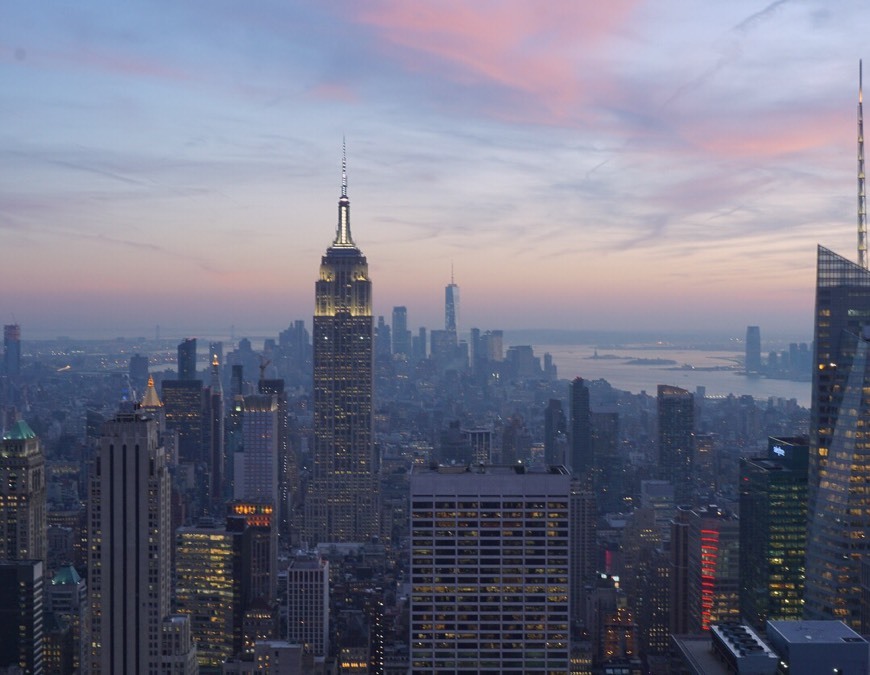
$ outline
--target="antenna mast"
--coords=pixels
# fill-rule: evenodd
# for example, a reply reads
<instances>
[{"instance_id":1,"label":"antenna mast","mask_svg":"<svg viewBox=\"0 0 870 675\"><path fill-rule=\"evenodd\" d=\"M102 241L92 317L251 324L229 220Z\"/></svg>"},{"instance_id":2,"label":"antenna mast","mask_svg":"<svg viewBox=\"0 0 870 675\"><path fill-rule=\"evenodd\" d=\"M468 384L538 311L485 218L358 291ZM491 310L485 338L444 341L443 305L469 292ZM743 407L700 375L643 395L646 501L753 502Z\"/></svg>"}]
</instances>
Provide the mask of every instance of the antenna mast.
<instances>
[{"instance_id":1,"label":"antenna mast","mask_svg":"<svg viewBox=\"0 0 870 675\"><path fill-rule=\"evenodd\" d=\"M858 113L858 228L858 263L863 269L868 269L867 250L867 233L866 210L864 151L863 114L862 72L862 61L859 59L859 90Z\"/></svg>"}]
</instances>

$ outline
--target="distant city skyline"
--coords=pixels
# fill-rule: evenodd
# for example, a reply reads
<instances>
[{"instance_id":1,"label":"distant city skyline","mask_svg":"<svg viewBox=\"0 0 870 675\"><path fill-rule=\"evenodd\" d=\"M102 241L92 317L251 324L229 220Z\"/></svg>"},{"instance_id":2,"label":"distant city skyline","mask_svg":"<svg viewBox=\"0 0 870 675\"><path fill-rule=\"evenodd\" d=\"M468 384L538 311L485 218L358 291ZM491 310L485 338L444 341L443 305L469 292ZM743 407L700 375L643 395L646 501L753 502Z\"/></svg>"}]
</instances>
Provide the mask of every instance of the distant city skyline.
<instances>
[{"instance_id":1,"label":"distant city skyline","mask_svg":"<svg viewBox=\"0 0 870 675\"><path fill-rule=\"evenodd\" d=\"M735 2L698 9L684 0L542 7L526 2L479 3L378 0L360 5L262 2L252 9L221 0L205 8L189 5L10 5L0 26L0 72L6 85L0 141L0 222L6 255L0 273L2 322L23 325L22 338L153 336L157 323L171 336L277 331L314 313L309 286L324 242L334 231L342 137L347 136L349 177L355 201L355 237L372 261L374 315L389 317L393 306L408 306L408 327L443 323L443 289L453 270L462 294L462 331L471 326L595 330L715 330L742 336L747 325L760 325L763 334L811 335L816 243L856 258L856 120L858 66L870 27L870 6L859 2Z\"/></svg>"}]
</instances>

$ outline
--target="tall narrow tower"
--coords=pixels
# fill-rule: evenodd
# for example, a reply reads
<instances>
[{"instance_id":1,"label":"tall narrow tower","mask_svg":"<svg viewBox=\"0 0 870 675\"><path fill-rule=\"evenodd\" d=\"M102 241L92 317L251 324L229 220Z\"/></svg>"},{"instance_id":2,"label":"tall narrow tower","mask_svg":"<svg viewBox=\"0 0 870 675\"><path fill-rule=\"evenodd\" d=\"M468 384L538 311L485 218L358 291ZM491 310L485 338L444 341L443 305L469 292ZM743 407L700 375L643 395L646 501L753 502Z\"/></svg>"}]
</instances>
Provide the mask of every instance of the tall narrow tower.
<instances>
[{"instance_id":1,"label":"tall narrow tower","mask_svg":"<svg viewBox=\"0 0 870 675\"><path fill-rule=\"evenodd\" d=\"M316 283L313 326L314 352L314 461L312 483L306 501L306 538L309 544L321 542L366 541L378 532L378 485L374 471L372 398L373 392L373 332L371 286L366 258L352 240L345 154L342 165L341 195L338 202L338 221L335 239L322 258L319 279Z\"/></svg>"},{"instance_id":2,"label":"tall narrow tower","mask_svg":"<svg viewBox=\"0 0 870 675\"><path fill-rule=\"evenodd\" d=\"M158 442L158 422L140 411L120 413L105 425L91 480L88 510L89 545L88 556L88 588L91 622L88 641L87 670L92 673L125 673L141 675L158 672L160 668L162 621L169 614L171 577L170 560L171 535L169 502L170 480L164 449Z\"/></svg>"},{"instance_id":3,"label":"tall narrow tower","mask_svg":"<svg viewBox=\"0 0 870 675\"><path fill-rule=\"evenodd\" d=\"M863 269L868 269L867 250L866 196L865 189L864 146L863 121L862 65L859 59L859 91L857 115L858 119L858 243L858 263Z\"/></svg>"},{"instance_id":4,"label":"tall narrow tower","mask_svg":"<svg viewBox=\"0 0 870 675\"><path fill-rule=\"evenodd\" d=\"M459 304L459 288L454 279L453 270L451 264L451 280L445 289L445 328L451 345L455 346L457 343Z\"/></svg>"}]
</instances>

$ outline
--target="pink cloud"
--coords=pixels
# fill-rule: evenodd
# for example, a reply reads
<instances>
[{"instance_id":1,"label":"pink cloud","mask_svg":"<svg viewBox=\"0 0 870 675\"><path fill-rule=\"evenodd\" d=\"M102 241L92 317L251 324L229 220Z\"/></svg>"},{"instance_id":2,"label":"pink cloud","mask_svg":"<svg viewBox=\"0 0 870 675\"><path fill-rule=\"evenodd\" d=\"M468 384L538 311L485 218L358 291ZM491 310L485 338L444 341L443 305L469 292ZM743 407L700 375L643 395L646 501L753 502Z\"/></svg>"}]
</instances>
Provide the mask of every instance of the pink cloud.
<instances>
[{"instance_id":1,"label":"pink cloud","mask_svg":"<svg viewBox=\"0 0 870 675\"><path fill-rule=\"evenodd\" d=\"M753 114L740 118L730 117L726 123L721 119L697 118L697 124L681 129L682 134L695 148L726 158L768 158L785 156L827 147L842 145L846 139L842 130L850 128L849 110L799 110L791 114L780 109Z\"/></svg>"},{"instance_id":2,"label":"pink cloud","mask_svg":"<svg viewBox=\"0 0 870 675\"><path fill-rule=\"evenodd\" d=\"M358 20L374 28L386 44L401 51L401 58L407 67L417 70L428 68L431 59L448 67L446 76L459 84L481 86L494 85L515 94L531 106L542 107L554 118L561 120L577 115L577 105L594 93L611 90L608 78L595 67L595 51L604 40L620 30L639 0L612 0L606 3L533 3L511 0L468 3L463 0L441 0L437 2L406 3L401 0L381 0L358 5Z\"/></svg>"},{"instance_id":3,"label":"pink cloud","mask_svg":"<svg viewBox=\"0 0 870 675\"><path fill-rule=\"evenodd\" d=\"M322 83L310 89L309 94L312 98L325 101L331 102L354 103L359 101L359 95L349 87L343 84L335 83Z\"/></svg>"}]
</instances>

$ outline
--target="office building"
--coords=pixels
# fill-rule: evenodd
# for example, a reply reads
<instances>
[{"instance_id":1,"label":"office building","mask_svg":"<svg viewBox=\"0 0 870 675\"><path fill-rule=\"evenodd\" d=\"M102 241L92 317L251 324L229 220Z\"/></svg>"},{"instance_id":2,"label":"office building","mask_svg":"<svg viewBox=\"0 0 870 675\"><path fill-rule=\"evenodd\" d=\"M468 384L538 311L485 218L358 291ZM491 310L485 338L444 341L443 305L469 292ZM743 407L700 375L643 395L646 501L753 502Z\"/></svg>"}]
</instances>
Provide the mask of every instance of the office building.
<instances>
[{"instance_id":1,"label":"office building","mask_svg":"<svg viewBox=\"0 0 870 675\"><path fill-rule=\"evenodd\" d=\"M766 457L742 458L740 462L740 568L740 609L742 618L758 630L763 630L767 620L796 620L802 618L807 528L806 498L807 494L808 438L770 438Z\"/></svg>"},{"instance_id":2,"label":"office building","mask_svg":"<svg viewBox=\"0 0 870 675\"><path fill-rule=\"evenodd\" d=\"M571 449L569 461L569 467L575 476L592 484L592 473L595 463L593 453L593 438L591 421L589 390L583 378L577 377L570 383L570 398L571 430L570 439Z\"/></svg>"},{"instance_id":3,"label":"office building","mask_svg":"<svg viewBox=\"0 0 870 675\"><path fill-rule=\"evenodd\" d=\"M279 420L277 396L273 394L257 394L244 397L242 416L242 451L235 453L234 482L234 499L272 505L273 509L278 504L279 482L279 459L278 455L279 429Z\"/></svg>"},{"instance_id":4,"label":"office building","mask_svg":"<svg viewBox=\"0 0 870 675\"><path fill-rule=\"evenodd\" d=\"M868 343L864 337L865 328L870 321L870 272L824 248L818 247L815 316L815 366L813 370L808 499L809 521L806 564L805 619L837 619L854 628L860 627L860 558L870 552L870 496L863 486L870 483L870 443L861 431L870 421L870 407L862 391L870 384L868 364Z\"/></svg>"},{"instance_id":5,"label":"office building","mask_svg":"<svg viewBox=\"0 0 870 675\"><path fill-rule=\"evenodd\" d=\"M407 327L407 308L403 306L395 306L392 311L392 350L393 354L401 354L407 356L411 356L411 333Z\"/></svg>"},{"instance_id":6,"label":"office building","mask_svg":"<svg viewBox=\"0 0 870 675\"><path fill-rule=\"evenodd\" d=\"M745 348L745 372L749 375L758 374L762 372L761 351L761 335L759 326L748 326L746 331Z\"/></svg>"},{"instance_id":7,"label":"office building","mask_svg":"<svg viewBox=\"0 0 870 675\"><path fill-rule=\"evenodd\" d=\"M567 423L561 401L557 399L550 399L544 411L544 462L548 465L558 464L563 465L567 464L565 453L567 445Z\"/></svg>"},{"instance_id":8,"label":"office building","mask_svg":"<svg viewBox=\"0 0 870 675\"><path fill-rule=\"evenodd\" d=\"M3 436L0 446L0 559L15 560L34 559L45 560L47 535L45 462L40 440L25 421L19 419Z\"/></svg>"},{"instance_id":9,"label":"office building","mask_svg":"<svg viewBox=\"0 0 870 675\"><path fill-rule=\"evenodd\" d=\"M130 357L128 372L130 382L136 393L141 396L145 389L149 376L149 362L148 357L137 353Z\"/></svg>"},{"instance_id":10,"label":"office building","mask_svg":"<svg viewBox=\"0 0 870 675\"><path fill-rule=\"evenodd\" d=\"M208 460L209 499L213 513L220 513L226 496L225 468L226 464L225 447L225 414L223 393L220 375L220 343L211 343L212 360L210 385L202 392L205 405L203 427L203 445L205 454Z\"/></svg>"},{"instance_id":11,"label":"office building","mask_svg":"<svg viewBox=\"0 0 870 675\"><path fill-rule=\"evenodd\" d=\"M668 385L659 385L657 390L659 465L662 479L670 481L674 488L675 501L679 504L690 504L694 502L693 478L692 471L694 451L694 395L684 389Z\"/></svg>"},{"instance_id":12,"label":"office building","mask_svg":"<svg viewBox=\"0 0 870 675\"><path fill-rule=\"evenodd\" d=\"M707 632L712 624L737 620L739 616L739 520L725 509L713 506L695 508L688 512L688 522L686 560L687 583L688 633Z\"/></svg>"},{"instance_id":13,"label":"office building","mask_svg":"<svg viewBox=\"0 0 870 675\"><path fill-rule=\"evenodd\" d=\"M283 379L260 379L258 383L258 394L265 396L274 396L276 407L276 438L278 479L276 512L278 516L279 535L289 536L291 528L291 514L295 497L294 492L298 483L298 465L290 443L290 429L288 413L288 399Z\"/></svg>"},{"instance_id":14,"label":"office building","mask_svg":"<svg viewBox=\"0 0 870 675\"><path fill-rule=\"evenodd\" d=\"M87 587L85 581L78 573L73 565L68 564L61 567L55 574L50 583L45 586L45 603L47 610L51 612L69 627L72 635L73 650L71 667L79 670L85 661L86 647L82 638L88 623L88 616Z\"/></svg>"},{"instance_id":15,"label":"office building","mask_svg":"<svg viewBox=\"0 0 870 675\"><path fill-rule=\"evenodd\" d=\"M315 294L314 337L314 441L312 475L305 506L305 532L308 543L367 541L379 532L378 480L374 470L373 421L373 351L372 288L366 259L352 239L346 168L343 161L341 192L338 204L338 221L335 239L322 258Z\"/></svg>"},{"instance_id":16,"label":"office building","mask_svg":"<svg viewBox=\"0 0 870 675\"><path fill-rule=\"evenodd\" d=\"M245 545L246 559L249 565L242 576L248 580L249 589L244 593L246 607L252 607L258 600L270 609L277 595L277 561L278 533L274 507L270 504L247 501L234 501L227 504L227 529L236 532L248 530L250 543Z\"/></svg>"},{"instance_id":17,"label":"office building","mask_svg":"<svg viewBox=\"0 0 870 675\"><path fill-rule=\"evenodd\" d=\"M191 634L190 619L187 615L171 615L164 618L162 623L161 644L161 666L160 675L196 675L200 672L197 660L197 650Z\"/></svg>"},{"instance_id":18,"label":"office building","mask_svg":"<svg viewBox=\"0 0 870 675\"><path fill-rule=\"evenodd\" d=\"M785 672L791 675L815 675L831 673L842 675L861 675L870 672L870 647L866 639L840 621L829 620L815 621L810 620L796 621L778 620L768 622L766 626L767 640L782 662L777 673Z\"/></svg>"},{"instance_id":19,"label":"office building","mask_svg":"<svg viewBox=\"0 0 870 675\"><path fill-rule=\"evenodd\" d=\"M16 324L4 325L4 373L10 378L16 378L20 375L21 365L21 336L20 325Z\"/></svg>"},{"instance_id":20,"label":"office building","mask_svg":"<svg viewBox=\"0 0 870 675\"><path fill-rule=\"evenodd\" d=\"M178 528L176 534L175 579L175 604L177 613L190 616L189 630L197 646L197 658L201 673L220 673L221 664L242 650L242 618L246 605L244 593L250 586L250 580L245 578L244 570L248 563L246 556L249 544L244 521L239 522L240 526L234 531L211 520L203 520L195 526Z\"/></svg>"},{"instance_id":21,"label":"office building","mask_svg":"<svg viewBox=\"0 0 870 675\"><path fill-rule=\"evenodd\" d=\"M416 673L455 672L568 672L569 655L570 474L562 466L538 472L512 466L415 469L411 476L411 670Z\"/></svg>"},{"instance_id":22,"label":"office building","mask_svg":"<svg viewBox=\"0 0 870 675\"><path fill-rule=\"evenodd\" d=\"M177 352L177 379L181 381L197 380L197 342L196 338L186 338L178 345Z\"/></svg>"},{"instance_id":23,"label":"office building","mask_svg":"<svg viewBox=\"0 0 870 675\"><path fill-rule=\"evenodd\" d=\"M197 465L204 465L208 459L203 447L204 427L204 392L201 380L164 380L162 384L162 397L166 431L177 434L177 453L179 462Z\"/></svg>"},{"instance_id":24,"label":"office building","mask_svg":"<svg viewBox=\"0 0 870 675\"><path fill-rule=\"evenodd\" d=\"M39 560L0 561L0 671L33 675L41 675L44 671L44 611L43 562Z\"/></svg>"},{"instance_id":25,"label":"office building","mask_svg":"<svg viewBox=\"0 0 870 675\"><path fill-rule=\"evenodd\" d=\"M88 508L88 590L90 621L89 652L86 667L91 673L155 673L159 671L163 619L169 614L171 571L170 479L164 449L158 442L158 423L139 411L119 413L104 425L98 453L92 470Z\"/></svg>"},{"instance_id":26,"label":"office building","mask_svg":"<svg viewBox=\"0 0 870 675\"><path fill-rule=\"evenodd\" d=\"M329 562L317 556L296 555L290 562L287 572L287 641L293 644L299 644L315 656L322 657L327 655L329 642Z\"/></svg>"},{"instance_id":27,"label":"office building","mask_svg":"<svg viewBox=\"0 0 870 675\"><path fill-rule=\"evenodd\" d=\"M598 554L597 531L598 512L596 495L583 480L573 477L570 486L570 525L569 534L571 551L569 581L571 616L573 621L584 622L587 604L586 587L596 574L598 565Z\"/></svg>"}]
</instances>

